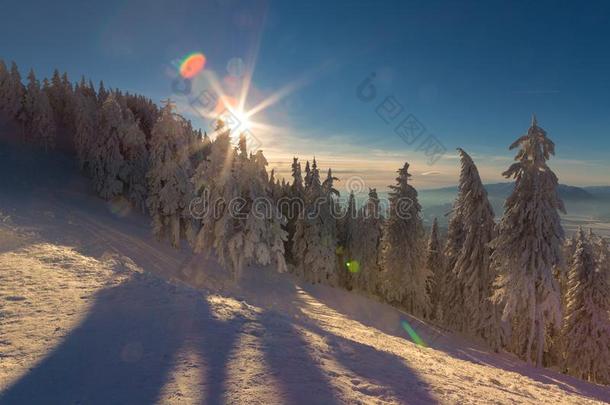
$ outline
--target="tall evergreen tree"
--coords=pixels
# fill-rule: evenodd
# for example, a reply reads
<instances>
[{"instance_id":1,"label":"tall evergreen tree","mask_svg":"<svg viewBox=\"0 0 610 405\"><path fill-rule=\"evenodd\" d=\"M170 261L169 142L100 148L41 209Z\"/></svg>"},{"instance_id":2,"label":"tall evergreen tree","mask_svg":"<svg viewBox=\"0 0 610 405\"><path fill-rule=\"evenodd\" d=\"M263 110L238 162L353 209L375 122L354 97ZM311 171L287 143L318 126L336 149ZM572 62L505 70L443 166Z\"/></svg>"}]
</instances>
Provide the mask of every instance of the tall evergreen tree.
<instances>
[{"instance_id":1,"label":"tall evergreen tree","mask_svg":"<svg viewBox=\"0 0 610 405\"><path fill-rule=\"evenodd\" d=\"M495 230L494 213L476 167L470 156L463 149L458 149L461 157L461 170L457 201L453 214L455 221L461 221L460 226L464 235L458 240L461 246L453 252L452 265L448 270L452 272L457 280L458 293L463 295L458 299L462 306L463 315L457 319L461 322L457 329L461 331L477 334L494 342L494 347L498 347L497 321L494 316L495 312L494 306L490 299L492 286L495 276L490 269L491 253L489 244L495 238Z\"/></svg>"},{"instance_id":2,"label":"tall evergreen tree","mask_svg":"<svg viewBox=\"0 0 610 405\"><path fill-rule=\"evenodd\" d=\"M421 208L417 196L417 192L409 183L411 175L408 171L410 165L406 162L404 166L398 170L397 184L390 186L390 209L386 223L382 243L382 263L383 271L381 285L382 293L388 302L403 305L411 314L425 316L429 313L430 305L426 289L427 270L423 264L424 232L420 216Z\"/></svg>"},{"instance_id":3,"label":"tall evergreen tree","mask_svg":"<svg viewBox=\"0 0 610 405\"><path fill-rule=\"evenodd\" d=\"M377 194L376 189L370 187L367 201L359 212L352 239L350 253L351 264L349 269L356 288L370 294L378 294L379 288L381 243L384 219L381 212L380 205L380 201Z\"/></svg>"},{"instance_id":4,"label":"tall evergreen tree","mask_svg":"<svg viewBox=\"0 0 610 405\"><path fill-rule=\"evenodd\" d=\"M607 258L601 257L596 260L593 240L580 229L577 234L575 250L571 266L568 271L568 287L566 297L566 311L563 328L563 339L565 350L565 368L568 373L582 379L604 384L610 384L610 292L604 268L604 262Z\"/></svg>"},{"instance_id":5,"label":"tall evergreen tree","mask_svg":"<svg viewBox=\"0 0 610 405\"><path fill-rule=\"evenodd\" d=\"M125 161L121 148L121 140L123 121L121 108L114 95L110 94L104 103L101 108L97 139L93 146L92 163L93 182L96 190L101 197L108 200L122 194L124 186L120 174L124 169Z\"/></svg>"},{"instance_id":6,"label":"tall evergreen tree","mask_svg":"<svg viewBox=\"0 0 610 405\"><path fill-rule=\"evenodd\" d=\"M499 275L495 284L497 288L493 299L503 310L502 319L510 323L511 329L509 348L526 360L541 365L546 345L546 337L549 330L557 329L561 322L561 310L559 286L554 274L555 268L563 266L562 249L564 234L560 221L559 212L566 212L557 193L558 179L546 162L554 153L555 145L538 125L534 116L528 132L511 145L511 149L519 148L514 164L502 175L516 180L515 188L506 201L504 214L499 226L499 234L491 244L493 265Z\"/></svg>"},{"instance_id":7,"label":"tall evergreen tree","mask_svg":"<svg viewBox=\"0 0 610 405\"><path fill-rule=\"evenodd\" d=\"M80 168L89 171L92 169L92 153L96 140L96 134L99 123L98 108L95 91L90 85L86 83L83 77L75 92L74 121L74 125L75 129L74 134L74 143Z\"/></svg>"},{"instance_id":8,"label":"tall evergreen tree","mask_svg":"<svg viewBox=\"0 0 610 405\"><path fill-rule=\"evenodd\" d=\"M354 192L351 191L348 198L347 205L338 222L339 230L338 252L340 253L339 272L339 284L344 287L350 290L356 287L361 283L359 279L360 273L359 265L355 265L355 240L358 229L358 218Z\"/></svg>"},{"instance_id":9,"label":"tall evergreen tree","mask_svg":"<svg viewBox=\"0 0 610 405\"><path fill-rule=\"evenodd\" d=\"M21 78L19 71L14 61L11 64L10 72L6 67L3 61L0 60L0 115L1 115L10 120L19 120L25 91Z\"/></svg>"},{"instance_id":10,"label":"tall evergreen tree","mask_svg":"<svg viewBox=\"0 0 610 405\"><path fill-rule=\"evenodd\" d=\"M298 197L303 198L303 180L301 172L301 165L297 157L293 157L293 162L291 167L291 171L293 180L291 187L292 195Z\"/></svg>"},{"instance_id":11,"label":"tall evergreen tree","mask_svg":"<svg viewBox=\"0 0 610 405\"><path fill-rule=\"evenodd\" d=\"M220 256L221 263L225 263L238 279L243 268L248 264L267 265L273 263L277 270L283 273L286 269L284 254L284 244L286 233L281 226L282 219L271 199L268 186L269 179L266 171L267 161L260 149L256 154L248 156L247 153L245 136L241 135L239 141L239 154L235 162L235 179L242 204L235 216L231 235L227 234L226 248L227 257Z\"/></svg>"},{"instance_id":12,"label":"tall evergreen tree","mask_svg":"<svg viewBox=\"0 0 610 405\"><path fill-rule=\"evenodd\" d=\"M334 201L334 197L337 193L333 186L334 177L331 172L322 186L316 160L314 158L310 173L308 174L309 184L305 191L306 212L297 220L292 249L298 275L313 283L325 283L336 286L337 280L337 270L336 247L337 240L336 227L336 222L332 212Z\"/></svg>"},{"instance_id":13,"label":"tall evergreen tree","mask_svg":"<svg viewBox=\"0 0 610 405\"><path fill-rule=\"evenodd\" d=\"M286 255L289 262L293 263L293 243L297 220L304 212L305 192L301 169L301 165L297 157L293 157L293 161L291 168L292 182L288 190L283 193L284 198L280 204L280 208L286 220L285 228L287 232L287 240L285 246Z\"/></svg>"},{"instance_id":14,"label":"tall evergreen tree","mask_svg":"<svg viewBox=\"0 0 610 405\"><path fill-rule=\"evenodd\" d=\"M304 171L305 171L304 184L305 189L309 188L311 184L312 180L312 170L311 172L309 161L306 161L306 163ZM315 157L314 159L314 165L315 163Z\"/></svg>"},{"instance_id":15,"label":"tall evergreen tree","mask_svg":"<svg viewBox=\"0 0 610 405\"><path fill-rule=\"evenodd\" d=\"M33 143L39 145L45 150L52 149L55 145L56 128L53 119L53 113L47 95L40 87L40 85L32 69L28 76L28 83L23 105L23 115L25 122L26 138L31 139Z\"/></svg>"},{"instance_id":16,"label":"tall evergreen tree","mask_svg":"<svg viewBox=\"0 0 610 405\"><path fill-rule=\"evenodd\" d=\"M427 283L427 291L430 297L430 303L431 309L430 314L433 319L440 319L440 305L441 293L443 286L444 261L441 243L439 235L438 222L435 217L431 228L426 251L426 267L429 273Z\"/></svg>"},{"instance_id":17,"label":"tall evergreen tree","mask_svg":"<svg viewBox=\"0 0 610 405\"><path fill-rule=\"evenodd\" d=\"M136 208L145 213L146 211L147 185L146 176L148 169L148 151L146 147L146 140L144 132L140 128L139 123L129 109L124 112L124 117L121 129L121 148L125 161L120 176L125 186L125 192L127 197Z\"/></svg>"},{"instance_id":18,"label":"tall evergreen tree","mask_svg":"<svg viewBox=\"0 0 610 405\"><path fill-rule=\"evenodd\" d=\"M168 101L162 110L159 118L152 131L152 136L150 144L150 165L147 173L148 191L147 205L153 220L153 234L160 239L168 237L173 247L179 247L181 237L186 236L190 229L191 216L189 212L189 205L192 198L192 189L189 177L188 143L184 131L183 118L173 112L173 105Z\"/></svg>"}]
</instances>

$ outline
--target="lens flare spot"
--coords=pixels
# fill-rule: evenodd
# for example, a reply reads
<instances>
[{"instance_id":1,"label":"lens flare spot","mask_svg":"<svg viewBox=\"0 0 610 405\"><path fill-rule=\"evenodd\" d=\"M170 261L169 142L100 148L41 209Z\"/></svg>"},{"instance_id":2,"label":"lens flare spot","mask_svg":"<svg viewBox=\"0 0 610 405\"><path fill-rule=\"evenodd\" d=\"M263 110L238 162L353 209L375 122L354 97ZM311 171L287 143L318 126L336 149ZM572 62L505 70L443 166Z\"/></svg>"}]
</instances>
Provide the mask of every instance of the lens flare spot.
<instances>
[{"instance_id":1,"label":"lens flare spot","mask_svg":"<svg viewBox=\"0 0 610 405\"><path fill-rule=\"evenodd\" d=\"M347 269L352 273L358 273L360 270L360 264L359 262L355 260L350 260L352 261L347 261L345 264Z\"/></svg>"},{"instance_id":2,"label":"lens flare spot","mask_svg":"<svg viewBox=\"0 0 610 405\"><path fill-rule=\"evenodd\" d=\"M196 53L192 53L188 55L181 61L180 66L180 72L181 76L185 78L190 79L196 76L200 72L204 69L206 62L206 56L202 53L198 52Z\"/></svg>"},{"instance_id":3,"label":"lens flare spot","mask_svg":"<svg viewBox=\"0 0 610 405\"><path fill-rule=\"evenodd\" d=\"M409 335L411 339L415 344L419 346L426 347L426 345L422 338L420 337L406 320L401 320L401 324L403 328Z\"/></svg>"},{"instance_id":4,"label":"lens flare spot","mask_svg":"<svg viewBox=\"0 0 610 405\"><path fill-rule=\"evenodd\" d=\"M123 197L116 197L108 202L108 208L113 215L120 217L125 217L130 214L131 208L130 203Z\"/></svg>"}]
</instances>

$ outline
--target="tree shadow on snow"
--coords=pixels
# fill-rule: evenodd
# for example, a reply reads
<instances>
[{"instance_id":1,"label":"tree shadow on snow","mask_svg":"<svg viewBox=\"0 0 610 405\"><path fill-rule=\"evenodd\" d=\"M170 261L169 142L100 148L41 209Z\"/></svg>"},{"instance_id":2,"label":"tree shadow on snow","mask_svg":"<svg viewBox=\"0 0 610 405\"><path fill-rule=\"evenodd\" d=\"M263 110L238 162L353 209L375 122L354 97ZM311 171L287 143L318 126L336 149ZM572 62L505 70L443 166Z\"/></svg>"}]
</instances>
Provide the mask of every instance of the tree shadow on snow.
<instances>
[{"instance_id":1,"label":"tree shadow on snow","mask_svg":"<svg viewBox=\"0 0 610 405\"><path fill-rule=\"evenodd\" d=\"M388 305L366 297L321 285L304 284L299 286L317 300L330 308L351 319L357 320L367 326L373 327L393 336L409 338L401 325L401 320L408 320L410 325L429 347L441 351L454 358L478 364L486 365L506 371L518 373L540 383L554 385L565 391L605 402L610 401L610 388L586 382L553 370L533 366L522 361L510 353L495 353L481 341L435 327Z\"/></svg>"},{"instance_id":2,"label":"tree shadow on snow","mask_svg":"<svg viewBox=\"0 0 610 405\"><path fill-rule=\"evenodd\" d=\"M262 315L261 322L265 330L263 338L265 354L268 364L274 371L287 403L306 404L314 403L332 404L349 402L350 398L342 399L342 395L333 386L346 384L342 381L337 384L332 384L332 378L346 378L342 371L336 372L333 366L324 371L324 365L326 361L339 363L340 369L348 371L352 389L373 398L398 399L403 403L416 404L429 404L438 402L429 393L426 383L417 376L400 357L394 355L334 334L317 326L313 320L304 321L302 317L294 319L273 310ZM312 349L304 337L304 333L312 333L323 338L325 344L330 349L328 353L320 353L319 359L312 355ZM297 289L293 284L292 301L299 301Z\"/></svg>"},{"instance_id":3,"label":"tree shadow on snow","mask_svg":"<svg viewBox=\"0 0 610 405\"><path fill-rule=\"evenodd\" d=\"M202 351L206 365L206 403L221 403L225 373L225 362L240 325L215 321L210 315L209 305L199 294L167 291L173 287L161 281L145 284L145 288L135 279L99 292L86 318L45 358L0 396L0 404L21 404L25 403L56 404L148 404L156 402L172 370L177 353L191 342L203 340L206 349Z\"/></svg>"}]
</instances>

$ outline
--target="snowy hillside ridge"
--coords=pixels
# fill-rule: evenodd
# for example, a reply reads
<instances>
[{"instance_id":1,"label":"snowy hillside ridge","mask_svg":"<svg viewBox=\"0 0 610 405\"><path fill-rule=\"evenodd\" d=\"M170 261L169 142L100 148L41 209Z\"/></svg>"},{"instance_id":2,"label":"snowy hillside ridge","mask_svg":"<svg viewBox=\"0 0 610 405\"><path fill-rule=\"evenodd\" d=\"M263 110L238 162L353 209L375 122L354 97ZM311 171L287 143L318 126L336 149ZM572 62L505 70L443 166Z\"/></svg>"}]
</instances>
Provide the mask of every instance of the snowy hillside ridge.
<instances>
[{"instance_id":1,"label":"snowy hillside ridge","mask_svg":"<svg viewBox=\"0 0 610 405\"><path fill-rule=\"evenodd\" d=\"M173 249L150 238L144 218L133 212L126 216L82 191L48 190L48 200L31 199L44 189L30 187L20 195L2 196L0 235L0 302L2 338L0 344L0 403L96 404L119 403L410 403L414 404L495 403L603 403L610 400L610 390L551 371L530 366L508 354L494 354L484 345L427 324L377 301L323 285L303 284L289 274L279 274L272 269L247 269L238 284L212 261ZM407 325L426 346L413 344L403 325Z\"/></svg>"},{"instance_id":2,"label":"snowy hillside ridge","mask_svg":"<svg viewBox=\"0 0 610 405\"><path fill-rule=\"evenodd\" d=\"M290 272L302 282L336 287L380 300L421 319L474 338L481 338L496 351L508 350L530 363L557 369L596 383L609 384L610 354L605 343L605 332L610 326L610 290L589 280L607 280L610 269L608 247L594 232L586 233L585 241L566 240L560 214L567 214L559 192L559 180L550 165L556 147L534 116L528 130L508 148L516 151L514 161L502 175L515 183L500 211L496 212L473 159L461 148L458 192L448 215L449 226L443 241L438 228L433 232L424 226L420 195L412 183L412 167L407 161L400 166L388 195L389 210L384 210L377 190L370 189L367 201L359 208L352 193L346 203L340 199L332 169L322 169L315 157L302 168L298 157L294 157L290 183L267 171L268 163L262 150L251 151L245 136L221 120L215 121L213 134L204 134L178 113L170 99L159 108L147 98L89 84L84 78L74 85L57 71L40 85L32 71L26 88L14 63L10 70L0 62L0 115L9 123L7 141L1 145L9 157L6 172L24 167L15 178L2 179L6 196L26 194L28 181L48 188L34 198L35 203L61 205L64 198L54 197L44 178L55 169L42 165L60 154L71 163L61 162L65 178L74 178L78 169L87 180L85 187L105 201L113 212L125 216L138 213L151 223L153 238L174 248L176 256L188 252L191 256L219 263L225 277L239 283L249 268L270 268L280 273ZM588 356L579 356L566 341L568 335L577 336ZM577 255L579 243L594 246L586 261ZM76 190L62 178L50 177L67 194ZM596 296L585 312L571 311L590 295ZM204 277L202 270L193 270L193 277ZM204 208L194 213L194 200ZM161 269L168 262L158 255ZM38 102L27 103L29 97L37 98ZM34 179L24 176L33 172L37 175ZM493 218L502 212L498 224Z\"/></svg>"}]
</instances>

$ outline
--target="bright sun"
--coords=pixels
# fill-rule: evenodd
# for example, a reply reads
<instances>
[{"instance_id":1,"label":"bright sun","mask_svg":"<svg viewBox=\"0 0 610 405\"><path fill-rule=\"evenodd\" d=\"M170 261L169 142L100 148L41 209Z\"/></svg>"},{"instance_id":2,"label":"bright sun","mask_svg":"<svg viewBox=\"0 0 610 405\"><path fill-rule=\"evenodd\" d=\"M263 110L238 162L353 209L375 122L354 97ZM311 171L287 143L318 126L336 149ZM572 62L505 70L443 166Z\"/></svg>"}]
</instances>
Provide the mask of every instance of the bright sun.
<instances>
[{"instance_id":1,"label":"bright sun","mask_svg":"<svg viewBox=\"0 0 610 405\"><path fill-rule=\"evenodd\" d=\"M248 116L246 112L242 110L235 110L231 111L234 115L236 119L230 124L231 129L239 132L243 132L251 129L251 123Z\"/></svg>"}]
</instances>

